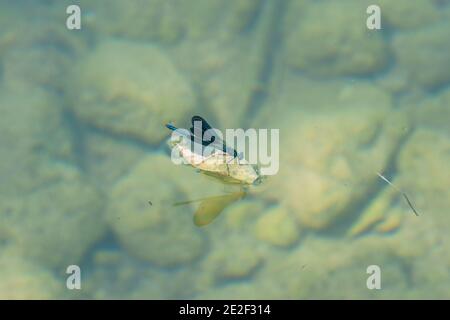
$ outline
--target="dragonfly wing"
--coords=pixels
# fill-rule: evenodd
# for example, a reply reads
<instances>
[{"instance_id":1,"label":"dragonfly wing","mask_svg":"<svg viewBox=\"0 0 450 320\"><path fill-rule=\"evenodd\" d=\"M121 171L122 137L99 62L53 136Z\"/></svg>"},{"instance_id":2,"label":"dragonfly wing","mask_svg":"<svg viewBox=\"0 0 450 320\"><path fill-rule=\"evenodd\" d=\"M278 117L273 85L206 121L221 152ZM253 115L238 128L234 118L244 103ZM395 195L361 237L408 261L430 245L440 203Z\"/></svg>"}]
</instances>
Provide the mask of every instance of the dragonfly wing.
<instances>
[{"instance_id":1,"label":"dragonfly wing","mask_svg":"<svg viewBox=\"0 0 450 320\"><path fill-rule=\"evenodd\" d=\"M233 157L237 157L238 155L237 151L227 146L222 139L220 134L213 128L209 124L205 119L199 116L193 116L191 120L192 124L190 130L193 136L197 138L199 143L201 141L202 145L206 146L210 146L227 153L233 156ZM214 132L210 136L205 138L205 134L208 130L212 130ZM201 123L201 130L195 130L196 126L196 123Z\"/></svg>"},{"instance_id":2,"label":"dragonfly wing","mask_svg":"<svg viewBox=\"0 0 450 320\"><path fill-rule=\"evenodd\" d=\"M206 120L199 116L193 116L191 120L192 122L192 126L190 130L193 135L194 136L201 141L204 146L208 146L210 145L217 149L221 150L225 150L225 145L223 140L222 140L220 132L211 127ZM199 128L195 126L199 126L198 123L201 124ZM206 133L209 129L209 133L207 135Z\"/></svg>"}]
</instances>

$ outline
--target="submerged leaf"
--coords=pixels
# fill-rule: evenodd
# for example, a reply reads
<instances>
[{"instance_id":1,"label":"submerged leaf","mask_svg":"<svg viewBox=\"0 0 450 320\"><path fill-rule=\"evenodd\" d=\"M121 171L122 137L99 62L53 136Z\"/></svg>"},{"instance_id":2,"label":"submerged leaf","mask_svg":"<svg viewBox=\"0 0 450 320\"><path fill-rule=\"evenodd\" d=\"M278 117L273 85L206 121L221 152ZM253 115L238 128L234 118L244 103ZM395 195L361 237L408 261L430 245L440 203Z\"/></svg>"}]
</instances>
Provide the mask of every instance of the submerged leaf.
<instances>
[{"instance_id":1,"label":"submerged leaf","mask_svg":"<svg viewBox=\"0 0 450 320\"><path fill-rule=\"evenodd\" d=\"M194 215L194 221L195 225L200 226L208 225L210 223L229 205L234 202L242 198L245 194L245 192L238 192L231 194L222 196L214 197L202 201Z\"/></svg>"},{"instance_id":2,"label":"submerged leaf","mask_svg":"<svg viewBox=\"0 0 450 320\"><path fill-rule=\"evenodd\" d=\"M244 191L235 192L235 193L219 196L215 196L197 200L181 202L177 203L176 205L186 204L197 201L201 201L199 206L194 215L194 221L195 225L200 226L208 225L210 223L229 205L239 200L245 196L246 192Z\"/></svg>"}]
</instances>

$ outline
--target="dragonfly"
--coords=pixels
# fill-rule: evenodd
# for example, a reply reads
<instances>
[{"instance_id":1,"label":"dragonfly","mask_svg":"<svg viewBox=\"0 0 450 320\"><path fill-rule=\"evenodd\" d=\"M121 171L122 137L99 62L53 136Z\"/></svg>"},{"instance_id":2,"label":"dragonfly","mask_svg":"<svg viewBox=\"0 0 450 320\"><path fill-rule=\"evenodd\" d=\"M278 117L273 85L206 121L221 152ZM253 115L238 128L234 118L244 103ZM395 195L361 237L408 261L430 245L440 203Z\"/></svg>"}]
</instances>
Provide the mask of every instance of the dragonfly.
<instances>
[{"instance_id":1,"label":"dragonfly","mask_svg":"<svg viewBox=\"0 0 450 320\"><path fill-rule=\"evenodd\" d=\"M228 146L220 137L204 118L196 115L192 117L191 122L192 126L189 130L181 130L172 124L166 124L167 128L175 132L179 135L179 139L172 139L170 145L177 150L186 163L195 168L205 175L213 177L215 180L227 185L230 184L239 185L239 191L226 194L193 200L189 200L175 203L174 205L178 206L196 202L200 202L199 206L194 214L194 224L198 226L205 226L212 222L227 207L233 203L242 199L246 196L250 186L260 184L262 179L257 168L248 163L238 151ZM206 154L204 152L207 147L211 151Z\"/></svg>"},{"instance_id":2,"label":"dragonfly","mask_svg":"<svg viewBox=\"0 0 450 320\"><path fill-rule=\"evenodd\" d=\"M226 145L217 132L210 126L206 120L199 116L193 116L191 120L192 126L189 131L178 128L171 124L167 124L166 127L175 132L175 139L171 140L170 144L186 162L195 168L208 175L215 176L224 181L247 185L258 184L262 181L258 169L246 161L241 153Z\"/></svg>"},{"instance_id":3,"label":"dragonfly","mask_svg":"<svg viewBox=\"0 0 450 320\"><path fill-rule=\"evenodd\" d=\"M187 138L193 143L201 144L206 147L211 147L215 148L236 158L236 157L242 160L243 154L238 152L234 149L226 145L226 144L223 140L219 138L217 131L210 126L207 121L200 116L193 116L191 120L192 126L190 129L190 133L180 132L180 134ZM166 124L166 126L169 130L175 131L179 129L172 124ZM200 127L197 126L200 125Z\"/></svg>"}]
</instances>

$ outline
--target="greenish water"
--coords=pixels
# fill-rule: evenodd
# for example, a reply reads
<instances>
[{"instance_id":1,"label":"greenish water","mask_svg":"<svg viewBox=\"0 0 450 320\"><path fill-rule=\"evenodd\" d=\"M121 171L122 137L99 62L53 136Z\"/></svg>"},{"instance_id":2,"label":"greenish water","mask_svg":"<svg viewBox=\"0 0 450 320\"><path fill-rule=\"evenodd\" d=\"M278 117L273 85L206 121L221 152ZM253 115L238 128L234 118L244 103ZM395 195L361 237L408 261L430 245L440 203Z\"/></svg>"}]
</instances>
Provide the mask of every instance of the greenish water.
<instances>
[{"instance_id":1,"label":"greenish water","mask_svg":"<svg viewBox=\"0 0 450 320\"><path fill-rule=\"evenodd\" d=\"M373 1L242 0L25 1L0 1L0 298L89 299L121 298L170 299L409 299L450 297L450 124L450 0L407 1L377 1L381 9L381 30L368 30L366 9ZM236 128L279 129L279 171L241 198L238 187L221 183L189 167L172 164L167 141L170 135L165 123L188 129L192 115L201 115L219 129ZM68 30L66 6L77 3L81 9L81 30ZM81 290L66 287L67 267L75 265L81 269ZM380 267L381 289L368 289L367 283L372 265ZM198 228L193 219L198 211L217 216L208 224ZM188 201L233 194L214 203ZM415 215L396 187L406 194L419 215ZM381 172L395 187L377 177Z\"/></svg>"}]
</instances>

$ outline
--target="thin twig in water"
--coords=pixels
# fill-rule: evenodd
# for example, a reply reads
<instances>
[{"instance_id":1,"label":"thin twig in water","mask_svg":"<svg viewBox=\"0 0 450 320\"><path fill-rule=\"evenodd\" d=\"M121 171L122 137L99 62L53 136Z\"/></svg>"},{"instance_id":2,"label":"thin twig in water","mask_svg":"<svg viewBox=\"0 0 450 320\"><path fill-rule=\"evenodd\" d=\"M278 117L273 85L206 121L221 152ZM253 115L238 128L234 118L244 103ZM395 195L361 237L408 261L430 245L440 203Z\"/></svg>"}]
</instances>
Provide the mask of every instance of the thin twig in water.
<instances>
[{"instance_id":1,"label":"thin twig in water","mask_svg":"<svg viewBox=\"0 0 450 320\"><path fill-rule=\"evenodd\" d=\"M419 216L418 212L416 211L414 207L410 201L408 197L405 193L402 192L403 197L404 197L408 204L411 208L417 217L418 216Z\"/></svg>"},{"instance_id":2,"label":"thin twig in water","mask_svg":"<svg viewBox=\"0 0 450 320\"><path fill-rule=\"evenodd\" d=\"M406 194L406 193L401 190L395 185L391 182L385 177L381 174L377 172L377 174L380 178L386 182L402 195L412 210L416 216L420 216L419 215Z\"/></svg>"}]
</instances>

